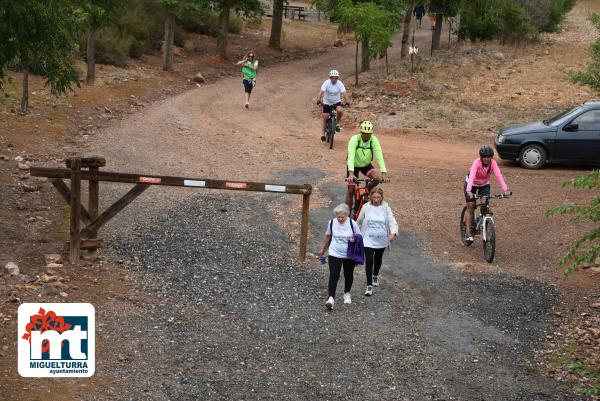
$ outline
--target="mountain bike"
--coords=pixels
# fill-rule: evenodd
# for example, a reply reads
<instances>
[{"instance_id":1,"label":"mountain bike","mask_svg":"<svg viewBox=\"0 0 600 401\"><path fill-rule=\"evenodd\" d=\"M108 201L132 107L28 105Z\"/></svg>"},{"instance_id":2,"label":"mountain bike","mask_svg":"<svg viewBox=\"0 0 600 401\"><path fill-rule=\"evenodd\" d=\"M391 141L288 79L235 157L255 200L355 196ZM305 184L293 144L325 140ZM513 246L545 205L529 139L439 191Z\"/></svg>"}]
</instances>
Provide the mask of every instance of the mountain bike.
<instances>
[{"instance_id":1,"label":"mountain bike","mask_svg":"<svg viewBox=\"0 0 600 401\"><path fill-rule=\"evenodd\" d=\"M329 148L332 149L333 147L334 138L335 134L338 130L337 125L338 121L337 120L337 107L332 106L325 124L325 130L324 135L327 143L329 144ZM349 106L350 104L349 102L345 102L342 106ZM317 105L322 105L322 101L317 101Z\"/></svg>"},{"instance_id":2,"label":"mountain bike","mask_svg":"<svg viewBox=\"0 0 600 401\"><path fill-rule=\"evenodd\" d=\"M352 181L356 184L354 189L353 204L351 213L351 217L355 220L357 220L361 210L365 203L369 202L369 194L368 185L375 180L369 179L355 179ZM384 180L379 180L378 181L383 184Z\"/></svg>"},{"instance_id":3,"label":"mountain bike","mask_svg":"<svg viewBox=\"0 0 600 401\"><path fill-rule=\"evenodd\" d=\"M337 112L335 108L331 108L333 109L330 111L328 119L326 120L325 131L326 142L329 143L329 148L331 149L333 148L334 136L336 131L337 117Z\"/></svg>"},{"instance_id":4,"label":"mountain bike","mask_svg":"<svg viewBox=\"0 0 600 401\"><path fill-rule=\"evenodd\" d=\"M496 245L496 241L495 226L493 218L493 213L489 204L490 199L502 199L509 198L511 195L498 194L500 195L481 195L475 194L472 199L481 199L485 202L479 205L480 209L475 211L471 235L475 238L478 234L482 234L484 259L490 264L493 260L495 255ZM467 231L465 220L465 216L467 212L467 206L464 206L460 216L460 233L462 242L465 246L469 246L473 243L465 240Z\"/></svg>"}]
</instances>

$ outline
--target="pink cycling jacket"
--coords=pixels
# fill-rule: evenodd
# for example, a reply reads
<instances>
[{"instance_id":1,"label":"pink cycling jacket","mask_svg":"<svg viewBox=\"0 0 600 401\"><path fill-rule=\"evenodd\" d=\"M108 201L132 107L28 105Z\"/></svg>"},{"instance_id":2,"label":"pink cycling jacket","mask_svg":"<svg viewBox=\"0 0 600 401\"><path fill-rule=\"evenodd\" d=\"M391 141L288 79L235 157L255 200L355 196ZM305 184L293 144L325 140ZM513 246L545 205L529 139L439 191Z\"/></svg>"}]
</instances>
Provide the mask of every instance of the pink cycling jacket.
<instances>
[{"instance_id":1,"label":"pink cycling jacket","mask_svg":"<svg viewBox=\"0 0 600 401\"><path fill-rule=\"evenodd\" d=\"M504 180L502 175L500 169L495 160L492 159L490 164L487 168L483 166L481 159L477 158L472 164L468 177L466 191L471 192L473 186L483 186L489 183L492 171L493 171L504 192L508 191L508 187Z\"/></svg>"}]
</instances>

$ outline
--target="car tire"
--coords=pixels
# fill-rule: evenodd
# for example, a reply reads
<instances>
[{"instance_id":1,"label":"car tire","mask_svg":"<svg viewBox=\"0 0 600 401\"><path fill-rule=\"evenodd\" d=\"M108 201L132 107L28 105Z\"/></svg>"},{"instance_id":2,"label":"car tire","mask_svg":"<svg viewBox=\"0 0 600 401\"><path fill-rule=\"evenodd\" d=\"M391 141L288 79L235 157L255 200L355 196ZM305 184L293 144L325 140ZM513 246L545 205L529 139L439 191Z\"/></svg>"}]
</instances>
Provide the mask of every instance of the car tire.
<instances>
[{"instance_id":1,"label":"car tire","mask_svg":"<svg viewBox=\"0 0 600 401\"><path fill-rule=\"evenodd\" d=\"M523 168L532 169L538 169L542 167L546 162L547 158L547 153L545 149L540 145L534 144L527 144L521 148L519 153L518 160L520 164Z\"/></svg>"}]
</instances>

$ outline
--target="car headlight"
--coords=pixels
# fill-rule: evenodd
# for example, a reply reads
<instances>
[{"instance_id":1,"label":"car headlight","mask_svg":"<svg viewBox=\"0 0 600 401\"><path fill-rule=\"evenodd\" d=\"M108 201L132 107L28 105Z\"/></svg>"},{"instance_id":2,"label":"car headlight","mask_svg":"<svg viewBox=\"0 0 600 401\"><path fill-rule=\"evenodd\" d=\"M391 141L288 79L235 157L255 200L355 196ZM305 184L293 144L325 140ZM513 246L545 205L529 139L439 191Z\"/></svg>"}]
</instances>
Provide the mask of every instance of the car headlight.
<instances>
[{"instance_id":1,"label":"car headlight","mask_svg":"<svg viewBox=\"0 0 600 401\"><path fill-rule=\"evenodd\" d=\"M502 144L505 143L506 139L505 135L499 134L497 138L498 143Z\"/></svg>"}]
</instances>

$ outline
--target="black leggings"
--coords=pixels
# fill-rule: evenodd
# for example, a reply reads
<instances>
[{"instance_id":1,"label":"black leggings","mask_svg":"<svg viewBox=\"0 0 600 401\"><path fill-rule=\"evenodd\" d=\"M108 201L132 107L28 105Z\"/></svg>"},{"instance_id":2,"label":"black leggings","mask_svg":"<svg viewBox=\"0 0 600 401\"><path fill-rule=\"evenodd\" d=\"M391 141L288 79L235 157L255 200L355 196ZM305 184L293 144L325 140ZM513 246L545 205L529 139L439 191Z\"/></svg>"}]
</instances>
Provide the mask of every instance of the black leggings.
<instances>
[{"instance_id":1,"label":"black leggings","mask_svg":"<svg viewBox=\"0 0 600 401\"><path fill-rule=\"evenodd\" d=\"M330 296L335 298L335 294L337 285L341 272L342 267L343 265L345 284L344 291L345 293L350 292L353 281L353 272L355 264L352 260L339 258L332 256L328 256L328 261L330 273L329 280L328 291Z\"/></svg>"},{"instance_id":2,"label":"black leggings","mask_svg":"<svg viewBox=\"0 0 600 401\"><path fill-rule=\"evenodd\" d=\"M379 248L381 249L364 247L365 253L365 266L367 282L368 287L373 285L372 275L378 276L382 263L382 258L385 248Z\"/></svg>"}]
</instances>

